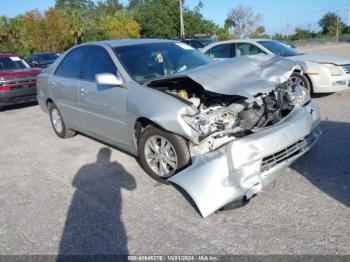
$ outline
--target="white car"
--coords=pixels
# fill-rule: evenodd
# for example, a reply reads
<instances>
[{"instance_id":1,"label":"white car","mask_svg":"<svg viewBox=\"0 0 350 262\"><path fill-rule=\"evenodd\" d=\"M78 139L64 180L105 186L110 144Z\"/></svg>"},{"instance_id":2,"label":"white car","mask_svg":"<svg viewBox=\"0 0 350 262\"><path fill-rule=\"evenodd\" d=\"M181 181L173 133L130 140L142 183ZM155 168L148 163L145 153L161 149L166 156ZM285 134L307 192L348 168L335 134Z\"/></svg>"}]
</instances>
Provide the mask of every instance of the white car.
<instances>
[{"instance_id":1,"label":"white car","mask_svg":"<svg viewBox=\"0 0 350 262\"><path fill-rule=\"evenodd\" d=\"M347 89L350 89L350 59L331 56L309 54L305 54L278 41L263 39L258 40L233 40L213 43L201 49L200 51L208 55L214 59L219 60L246 55L255 55L260 54L281 56L291 60L297 61L303 67L303 72L297 71L291 76L291 80L296 83L303 86L311 92L316 93L322 93L335 92Z\"/></svg>"}]
</instances>

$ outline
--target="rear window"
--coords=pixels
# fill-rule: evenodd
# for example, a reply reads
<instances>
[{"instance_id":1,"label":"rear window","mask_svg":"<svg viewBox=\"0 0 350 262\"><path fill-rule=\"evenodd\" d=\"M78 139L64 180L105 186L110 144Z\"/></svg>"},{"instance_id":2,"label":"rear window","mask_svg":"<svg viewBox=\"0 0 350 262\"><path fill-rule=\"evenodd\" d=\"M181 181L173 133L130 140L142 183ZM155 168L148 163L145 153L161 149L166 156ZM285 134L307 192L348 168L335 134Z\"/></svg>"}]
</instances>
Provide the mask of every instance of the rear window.
<instances>
[{"instance_id":1,"label":"rear window","mask_svg":"<svg viewBox=\"0 0 350 262\"><path fill-rule=\"evenodd\" d=\"M0 58L0 71L8 70L23 69L29 68L29 66L24 60L19 57L15 56L12 57Z\"/></svg>"},{"instance_id":2,"label":"rear window","mask_svg":"<svg viewBox=\"0 0 350 262\"><path fill-rule=\"evenodd\" d=\"M44 54L39 54L38 56L39 60L44 62L47 61L52 61L56 59L57 57L58 59L58 55L55 53L48 53Z\"/></svg>"}]
</instances>

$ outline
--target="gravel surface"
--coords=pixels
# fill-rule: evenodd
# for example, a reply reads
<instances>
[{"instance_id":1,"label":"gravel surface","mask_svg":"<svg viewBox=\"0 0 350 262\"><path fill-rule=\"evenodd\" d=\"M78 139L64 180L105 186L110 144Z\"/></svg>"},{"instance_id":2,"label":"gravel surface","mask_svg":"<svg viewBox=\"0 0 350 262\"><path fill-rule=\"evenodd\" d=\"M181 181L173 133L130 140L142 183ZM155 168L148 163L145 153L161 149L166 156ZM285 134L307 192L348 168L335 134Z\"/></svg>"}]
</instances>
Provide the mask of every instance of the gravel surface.
<instances>
[{"instance_id":1,"label":"gravel surface","mask_svg":"<svg viewBox=\"0 0 350 262\"><path fill-rule=\"evenodd\" d=\"M333 55L341 57L345 57L350 58L350 43L340 43L336 44L327 44L316 46L308 46L297 48L300 50L307 53L311 53L325 55Z\"/></svg>"},{"instance_id":2,"label":"gravel surface","mask_svg":"<svg viewBox=\"0 0 350 262\"><path fill-rule=\"evenodd\" d=\"M43 113L38 106L14 107L0 113L0 254L198 254L350 254L350 90L334 94L315 97L322 110L322 136L318 143L302 158L296 162L275 183L268 186L245 207L220 212L203 219L178 190L171 186L160 185L147 176L133 157L82 135L65 140L59 139L52 130L48 116Z\"/></svg>"}]
</instances>

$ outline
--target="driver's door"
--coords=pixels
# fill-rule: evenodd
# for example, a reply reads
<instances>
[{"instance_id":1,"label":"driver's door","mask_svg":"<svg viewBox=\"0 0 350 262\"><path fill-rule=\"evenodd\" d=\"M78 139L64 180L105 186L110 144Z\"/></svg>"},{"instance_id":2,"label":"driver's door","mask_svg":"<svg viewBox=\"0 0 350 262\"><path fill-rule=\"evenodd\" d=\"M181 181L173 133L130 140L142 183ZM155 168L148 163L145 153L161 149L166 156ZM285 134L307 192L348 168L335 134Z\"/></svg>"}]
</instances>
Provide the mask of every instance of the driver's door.
<instances>
[{"instance_id":1,"label":"driver's door","mask_svg":"<svg viewBox=\"0 0 350 262\"><path fill-rule=\"evenodd\" d=\"M98 85L95 80L96 74L107 73L118 74L117 69L108 52L103 47L97 46L89 46L83 65L81 81L79 83L79 104L82 114L86 133L91 135L106 142L119 145L123 147L128 146L125 138L128 136L126 119L127 115L126 107L127 99L127 89L123 87Z\"/></svg>"}]
</instances>

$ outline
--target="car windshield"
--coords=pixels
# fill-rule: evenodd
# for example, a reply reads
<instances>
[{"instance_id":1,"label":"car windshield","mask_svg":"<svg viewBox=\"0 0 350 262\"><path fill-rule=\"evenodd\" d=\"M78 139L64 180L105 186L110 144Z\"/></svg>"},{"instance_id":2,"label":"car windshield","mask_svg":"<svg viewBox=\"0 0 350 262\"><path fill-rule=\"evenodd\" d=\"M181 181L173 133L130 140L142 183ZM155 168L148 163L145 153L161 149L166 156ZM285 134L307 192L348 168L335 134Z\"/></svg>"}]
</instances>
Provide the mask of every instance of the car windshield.
<instances>
[{"instance_id":1,"label":"car windshield","mask_svg":"<svg viewBox=\"0 0 350 262\"><path fill-rule=\"evenodd\" d=\"M214 62L210 58L189 46L179 42L169 42L167 43L158 43L142 44L118 47L114 48L115 53L131 77L137 82L142 83L147 80L159 77L179 73L194 68Z\"/></svg>"},{"instance_id":2,"label":"car windshield","mask_svg":"<svg viewBox=\"0 0 350 262\"><path fill-rule=\"evenodd\" d=\"M0 58L0 71L8 70L21 69L29 68L29 65L22 59L18 57L14 56L12 57Z\"/></svg>"},{"instance_id":3,"label":"car windshield","mask_svg":"<svg viewBox=\"0 0 350 262\"><path fill-rule=\"evenodd\" d=\"M38 56L39 60L43 62L48 61L52 61L56 59L58 57L57 54L53 53L47 53L45 54L39 54Z\"/></svg>"},{"instance_id":4,"label":"car windshield","mask_svg":"<svg viewBox=\"0 0 350 262\"><path fill-rule=\"evenodd\" d=\"M277 41L259 41L257 42L266 48L274 54L277 55L281 56L286 57L294 56L303 55L303 53L301 53L295 49L292 48L284 44Z\"/></svg>"}]
</instances>

